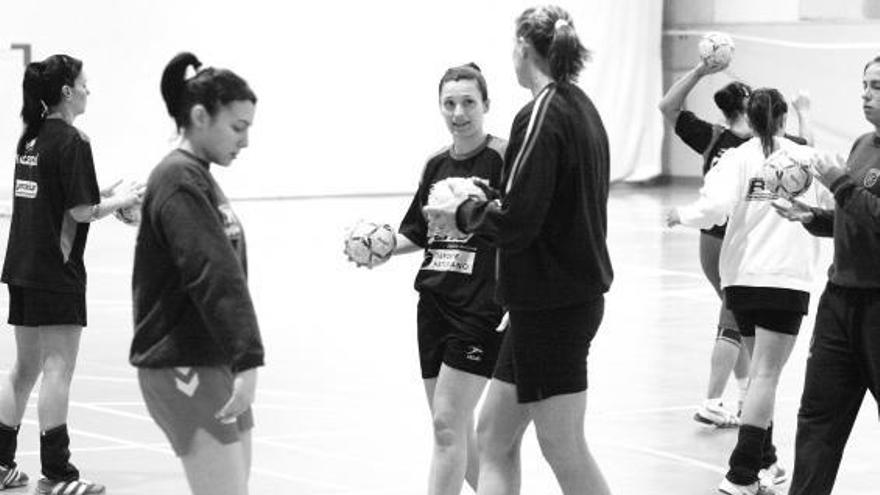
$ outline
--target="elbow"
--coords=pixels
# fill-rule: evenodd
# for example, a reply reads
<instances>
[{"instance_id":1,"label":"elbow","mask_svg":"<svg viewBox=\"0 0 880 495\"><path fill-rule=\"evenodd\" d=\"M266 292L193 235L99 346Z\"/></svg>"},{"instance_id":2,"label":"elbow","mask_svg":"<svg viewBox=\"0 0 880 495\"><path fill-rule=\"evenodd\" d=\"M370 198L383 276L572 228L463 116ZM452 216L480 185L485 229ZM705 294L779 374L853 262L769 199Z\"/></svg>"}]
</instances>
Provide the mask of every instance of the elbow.
<instances>
[{"instance_id":1,"label":"elbow","mask_svg":"<svg viewBox=\"0 0 880 495\"><path fill-rule=\"evenodd\" d=\"M94 207L90 205L86 206L79 206L72 208L68 210L69 214L76 222L81 223L90 223L93 219L93 211Z\"/></svg>"}]
</instances>

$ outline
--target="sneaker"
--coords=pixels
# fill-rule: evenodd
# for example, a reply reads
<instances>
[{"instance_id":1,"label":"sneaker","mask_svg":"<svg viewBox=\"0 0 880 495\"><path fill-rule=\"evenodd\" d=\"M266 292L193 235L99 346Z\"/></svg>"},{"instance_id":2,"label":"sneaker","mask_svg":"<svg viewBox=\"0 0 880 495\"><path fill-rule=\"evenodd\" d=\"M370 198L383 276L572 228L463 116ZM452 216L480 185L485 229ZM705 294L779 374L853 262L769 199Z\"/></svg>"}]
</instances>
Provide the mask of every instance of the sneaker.
<instances>
[{"instance_id":1,"label":"sneaker","mask_svg":"<svg viewBox=\"0 0 880 495\"><path fill-rule=\"evenodd\" d=\"M777 495L777 493L771 488L762 485L758 482L753 483L750 485L738 485L731 482L724 477L718 487L718 492L727 495Z\"/></svg>"},{"instance_id":2,"label":"sneaker","mask_svg":"<svg viewBox=\"0 0 880 495\"><path fill-rule=\"evenodd\" d=\"M42 477L39 481L35 495L100 495L105 493L105 486L83 479L68 481L55 481Z\"/></svg>"},{"instance_id":3,"label":"sneaker","mask_svg":"<svg viewBox=\"0 0 880 495\"><path fill-rule=\"evenodd\" d=\"M715 426L719 428L729 428L738 427L740 423L739 418L734 414L724 409L720 403L715 404L707 400L698 408L694 415L694 420L703 424Z\"/></svg>"},{"instance_id":4,"label":"sneaker","mask_svg":"<svg viewBox=\"0 0 880 495\"><path fill-rule=\"evenodd\" d=\"M9 468L0 464L0 491L9 488L15 488L27 485L29 481L28 476L23 472L19 470L17 466Z\"/></svg>"},{"instance_id":5,"label":"sneaker","mask_svg":"<svg viewBox=\"0 0 880 495\"><path fill-rule=\"evenodd\" d=\"M767 468L761 469L758 475L760 484L764 486L770 487L784 483L788 480L788 475L786 470L777 463L775 463Z\"/></svg>"}]
</instances>

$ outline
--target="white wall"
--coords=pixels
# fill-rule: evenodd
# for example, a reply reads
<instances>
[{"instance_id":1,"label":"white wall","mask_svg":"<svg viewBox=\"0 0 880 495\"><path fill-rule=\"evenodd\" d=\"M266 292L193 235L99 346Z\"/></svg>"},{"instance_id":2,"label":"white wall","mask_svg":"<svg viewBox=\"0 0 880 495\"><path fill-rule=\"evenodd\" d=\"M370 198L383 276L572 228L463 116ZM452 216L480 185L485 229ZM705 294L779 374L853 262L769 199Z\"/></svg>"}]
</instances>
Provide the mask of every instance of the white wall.
<instances>
[{"instance_id":1,"label":"white wall","mask_svg":"<svg viewBox=\"0 0 880 495\"><path fill-rule=\"evenodd\" d=\"M257 196L413 191L426 156L450 142L437 108L437 81L448 66L477 61L487 78L492 105L486 130L506 138L511 117L531 96L516 84L511 61L514 18L534 0L446 0L442 2L391 0L348 0L296 2L211 0L93 0L73 3L54 0L32 0L4 5L0 28L5 40L33 44L35 60L62 51L83 59L92 94L87 113L76 123L92 137L100 182L108 182L117 176L143 177L173 144L174 129L164 110L158 87L162 67L178 50L194 51L205 64L231 68L248 80L259 97L250 146L229 169L219 174L230 195ZM582 78L586 87L601 78L590 70L613 61L614 46L597 46L597 33L608 32L609 11L619 7L621 0L557 1L571 12L585 44L596 49L597 58ZM9 98L20 103L20 90L0 92L3 136L20 129L7 110ZM624 0L645 10L656 10L656 32L659 41L659 0ZM0 181L11 175L11 162L0 164ZM656 85L659 94L659 43L655 42ZM659 173L659 130L653 160ZM600 110L610 115L614 109L599 101Z\"/></svg>"}]
</instances>

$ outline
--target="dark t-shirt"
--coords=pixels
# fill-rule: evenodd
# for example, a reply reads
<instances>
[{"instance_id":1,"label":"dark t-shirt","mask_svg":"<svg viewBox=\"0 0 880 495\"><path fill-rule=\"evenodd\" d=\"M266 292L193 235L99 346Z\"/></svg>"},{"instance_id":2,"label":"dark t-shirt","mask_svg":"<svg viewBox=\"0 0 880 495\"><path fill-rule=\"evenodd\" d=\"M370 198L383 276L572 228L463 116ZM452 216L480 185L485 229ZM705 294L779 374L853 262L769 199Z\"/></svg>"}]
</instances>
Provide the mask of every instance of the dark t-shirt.
<instances>
[{"instance_id":1,"label":"dark t-shirt","mask_svg":"<svg viewBox=\"0 0 880 495\"><path fill-rule=\"evenodd\" d=\"M480 147L464 156L454 156L448 148L431 157L425 166L418 189L400 225L399 232L417 245L424 248L424 259L415 281L415 290L431 292L446 306L456 313L464 325L479 330L498 324L501 314L501 308L494 300L496 250L478 236L471 236L462 241L433 235L429 239L426 220L422 212L433 184L449 177L478 177L486 180L495 189L499 189L506 141L488 135L486 140Z\"/></svg>"},{"instance_id":2,"label":"dark t-shirt","mask_svg":"<svg viewBox=\"0 0 880 495\"><path fill-rule=\"evenodd\" d=\"M694 113L682 109L675 123L675 133L681 138L683 142L696 152L704 156L702 172L704 175L715 166L720 158L728 149L737 147L749 140L752 136L742 137L723 127L716 130L716 126L699 118ZM714 226L710 229L702 229L703 232L720 238L724 236L726 225ZM806 140L802 138L785 134L785 137L799 144L806 145ZM713 144L713 137L717 137Z\"/></svg>"},{"instance_id":3,"label":"dark t-shirt","mask_svg":"<svg viewBox=\"0 0 880 495\"><path fill-rule=\"evenodd\" d=\"M253 305L247 284L246 244L242 226L222 191L211 175L208 164L181 149L170 153L153 171L148 179L135 251L132 283L134 304L134 335L130 352L130 362L137 367L154 368L180 366L229 366L235 372L264 365L264 351Z\"/></svg>"},{"instance_id":4,"label":"dark t-shirt","mask_svg":"<svg viewBox=\"0 0 880 495\"><path fill-rule=\"evenodd\" d=\"M99 204L100 197L89 139L74 127L60 119L48 119L43 125L36 139L26 144L25 149L16 158L14 177L13 210L6 254L1 281L10 285L67 293L85 293L86 273L83 258L89 227L89 223L77 223L67 211L75 206Z\"/></svg>"}]
</instances>

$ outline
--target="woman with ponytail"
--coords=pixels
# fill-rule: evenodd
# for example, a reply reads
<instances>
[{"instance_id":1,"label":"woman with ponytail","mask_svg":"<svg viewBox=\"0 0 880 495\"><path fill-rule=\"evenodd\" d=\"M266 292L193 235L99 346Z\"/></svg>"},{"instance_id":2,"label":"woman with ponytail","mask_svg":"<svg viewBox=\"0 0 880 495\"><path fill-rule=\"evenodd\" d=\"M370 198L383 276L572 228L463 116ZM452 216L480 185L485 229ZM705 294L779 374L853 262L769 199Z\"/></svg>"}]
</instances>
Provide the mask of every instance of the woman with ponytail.
<instances>
[{"instance_id":1,"label":"woman with ponytail","mask_svg":"<svg viewBox=\"0 0 880 495\"><path fill-rule=\"evenodd\" d=\"M227 69L204 68L192 53L180 53L167 64L161 79L161 93L182 140L153 170L148 180L137 239L133 271L134 334L129 361L138 368L139 382L149 413L167 436L175 453L180 457L193 495L246 495L251 462L252 403L255 395L257 368L263 365L263 346L247 282L246 244L242 226L211 172L211 165L228 166L248 144L248 132L253 121L257 97L242 78ZM193 68L196 74L187 78L187 69Z\"/></svg>"},{"instance_id":2,"label":"woman with ponytail","mask_svg":"<svg viewBox=\"0 0 880 495\"><path fill-rule=\"evenodd\" d=\"M724 117L724 125L709 123L684 108L687 96L704 77L725 70L727 65L710 65L703 59L698 64L673 84L660 101L659 109L678 137L691 149L702 156L702 172L704 176L728 149L734 148L751 139L752 133L746 114L746 106L752 91L751 87L740 81L730 82L714 93L713 100ZM739 384L739 410L748 385L749 354L742 347L742 337L731 312L724 304L720 285L719 256L726 225L722 224L701 230L699 244L700 263L704 274L721 300L717 325L713 330L715 341L710 360L710 367L706 395L702 403L697 407L693 417L698 422L719 427L736 427L739 423L738 411L725 408L721 399L732 370ZM801 144L812 145L812 133L809 116L810 99L803 92L791 102L798 120L800 137L785 135L789 139Z\"/></svg>"},{"instance_id":3,"label":"woman with ponytail","mask_svg":"<svg viewBox=\"0 0 880 495\"><path fill-rule=\"evenodd\" d=\"M24 74L22 118L25 128L17 144L14 183L13 210L2 277L9 290L9 324L14 325L17 350L16 361L11 371L0 380L0 490L28 484L28 476L18 469L15 459L18 431L32 388L42 373L38 404L41 472L36 494L62 493L103 494L104 486L80 478L78 469L71 463L67 425L70 386L76 362L82 329L87 324L85 299L86 273L83 258L90 223L119 209L139 205L141 188L134 184L118 185L103 191L99 191L89 139L72 124L85 110L89 93L81 61L66 55L53 55L43 61L28 64Z\"/></svg>"},{"instance_id":4,"label":"woman with ponytail","mask_svg":"<svg viewBox=\"0 0 880 495\"><path fill-rule=\"evenodd\" d=\"M780 165L808 164L816 160L815 150L783 138L788 105L778 90L765 88L754 91L748 102L747 114L755 137L743 144L726 152L706 176L697 202L668 212L667 224L706 228L727 222L727 231L720 251L720 278L725 301L732 312L752 359L749 375L750 384L744 399L738 441L730 457L729 470L717 490L728 495L750 495L772 493L772 485L781 483L787 479L786 471L778 464L772 437L775 394L781 372L791 353L802 320L807 311L819 254L818 240L797 224L789 222L774 212L774 203L796 196L801 204L830 208L834 201L827 189L813 181L799 191L787 191L778 184Z\"/></svg>"},{"instance_id":5,"label":"woman with ponytail","mask_svg":"<svg viewBox=\"0 0 880 495\"><path fill-rule=\"evenodd\" d=\"M608 141L601 118L589 97L574 83L589 54L577 37L570 15L561 8L551 6L526 9L517 19L514 63L518 82L535 97L514 117L502 180L503 200L487 201L468 199L424 209L433 227L456 234L473 233L487 238L499 249L497 291L509 314L509 324L478 423L479 472L478 495L519 494L520 477L519 448L526 426L533 421L543 455L553 469L563 494L609 494L609 489L586 444L584 432L587 380L586 363L590 345L603 317L604 295L612 282L612 269L606 245L607 205L609 178Z\"/></svg>"}]
</instances>

